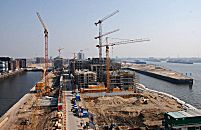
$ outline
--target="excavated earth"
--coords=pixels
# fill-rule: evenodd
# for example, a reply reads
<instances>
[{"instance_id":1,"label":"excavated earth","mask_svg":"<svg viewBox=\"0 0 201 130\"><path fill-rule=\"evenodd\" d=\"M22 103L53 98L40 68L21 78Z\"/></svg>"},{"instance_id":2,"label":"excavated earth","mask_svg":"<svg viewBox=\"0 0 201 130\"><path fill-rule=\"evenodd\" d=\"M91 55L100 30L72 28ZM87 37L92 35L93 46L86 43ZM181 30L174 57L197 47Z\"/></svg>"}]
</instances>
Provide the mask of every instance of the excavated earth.
<instances>
[{"instance_id":1,"label":"excavated earth","mask_svg":"<svg viewBox=\"0 0 201 130\"><path fill-rule=\"evenodd\" d=\"M82 96L82 102L83 106L87 108L89 111L95 115L94 118L96 124L98 125L99 129L103 129L106 127L104 126L109 126L112 124L116 124L116 126L120 129L132 129L136 128L136 129L145 127L151 129L159 128L162 127L162 121L164 118L163 114L166 112L182 110L182 106L173 99L164 95L147 91L142 92L144 93L136 93L128 95L121 96L99 97L86 97Z\"/></svg>"}]
</instances>

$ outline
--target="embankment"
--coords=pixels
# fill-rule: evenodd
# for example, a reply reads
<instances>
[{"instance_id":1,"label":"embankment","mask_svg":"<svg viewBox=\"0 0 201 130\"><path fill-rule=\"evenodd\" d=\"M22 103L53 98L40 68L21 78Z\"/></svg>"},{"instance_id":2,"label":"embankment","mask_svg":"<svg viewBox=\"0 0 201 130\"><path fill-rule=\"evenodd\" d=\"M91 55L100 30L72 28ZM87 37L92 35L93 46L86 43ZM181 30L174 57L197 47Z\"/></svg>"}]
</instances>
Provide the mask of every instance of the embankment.
<instances>
[{"instance_id":1,"label":"embankment","mask_svg":"<svg viewBox=\"0 0 201 130\"><path fill-rule=\"evenodd\" d=\"M14 75L25 72L25 70L23 69L19 69L21 70L12 71L14 72L5 73L1 75L0 76L0 80L3 79L8 78L12 76L16 76Z\"/></svg>"},{"instance_id":2,"label":"embankment","mask_svg":"<svg viewBox=\"0 0 201 130\"><path fill-rule=\"evenodd\" d=\"M33 98L33 94L29 93L26 94L16 103L0 118L0 129L4 128L4 125L5 123L8 124L14 120L15 120L15 119L17 112L23 104L32 98ZM35 86L31 89L32 91L35 87Z\"/></svg>"},{"instance_id":3,"label":"embankment","mask_svg":"<svg viewBox=\"0 0 201 130\"><path fill-rule=\"evenodd\" d=\"M138 89L143 90L150 91L148 92L158 93L158 94L166 96L175 100L180 104L182 105L183 109L198 109L193 106L187 103L176 97L172 95L167 93L154 90L150 89L146 87L142 84L138 83L138 87L139 85Z\"/></svg>"}]
</instances>

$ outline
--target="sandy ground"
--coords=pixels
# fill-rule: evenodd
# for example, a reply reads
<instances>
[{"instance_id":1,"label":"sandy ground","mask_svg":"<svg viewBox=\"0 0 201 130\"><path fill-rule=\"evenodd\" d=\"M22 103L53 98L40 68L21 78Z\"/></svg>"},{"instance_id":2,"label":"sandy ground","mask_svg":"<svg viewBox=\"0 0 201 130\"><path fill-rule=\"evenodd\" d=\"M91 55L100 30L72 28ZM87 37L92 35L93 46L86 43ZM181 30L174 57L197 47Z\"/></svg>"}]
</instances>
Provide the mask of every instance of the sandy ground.
<instances>
[{"instance_id":1,"label":"sandy ground","mask_svg":"<svg viewBox=\"0 0 201 130\"><path fill-rule=\"evenodd\" d=\"M50 108L45 108L35 107L33 106L37 100L38 98L36 94L37 93L28 93L25 95L12 107L1 117L0 122L0 130L20 130L24 129L37 130L42 130L46 128L50 127L53 125L52 122L48 122L50 121L55 117L56 111L50 110ZM52 83L52 79L54 75L51 73L49 73L50 81L49 79L49 84L51 87Z\"/></svg>"},{"instance_id":2,"label":"sandy ground","mask_svg":"<svg viewBox=\"0 0 201 130\"><path fill-rule=\"evenodd\" d=\"M117 124L120 128L124 129L129 128L136 128L148 126L150 128L162 127L163 114L164 112L173 111L177 111L182 109L182 106L175 101L175 100L170 98L166 96L155 93L147 92L149 91L145 91L142 93L137 93L125 96L100 97L93 98L83 97L82 103L85 107L89 109L89 112L93 113L95 116L95 121L98 125L100 129L102 129L107 125L111 125L111 123L113 123Z\"/></svg>"},{"instance_id":3,"label":"sandy ground","mask_svg":"<svg viewBox=\"0 0 201 130\"><path fill-rule=\"evenodd\" d=\"M171 77L177 79L191 79L191 78L185 75L184 75L181 73L171 70L165 68L160 66L160 67L155 65L147 64L133 64L129 66L128 67L136 68L134 69L138 70L145 71L153 73L160 75ZM128 66L124 66L126 67Z\"/></svg>"}]
</instances>

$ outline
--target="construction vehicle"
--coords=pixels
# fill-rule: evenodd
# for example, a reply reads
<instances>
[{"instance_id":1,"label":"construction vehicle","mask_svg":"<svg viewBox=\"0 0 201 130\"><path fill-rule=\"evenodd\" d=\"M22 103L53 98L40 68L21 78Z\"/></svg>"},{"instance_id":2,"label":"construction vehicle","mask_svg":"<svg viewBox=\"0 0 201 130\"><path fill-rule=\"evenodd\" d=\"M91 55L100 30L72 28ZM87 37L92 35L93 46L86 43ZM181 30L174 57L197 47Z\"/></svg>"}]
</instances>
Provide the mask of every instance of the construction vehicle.
<instances>
[{"instance_id":1,"label":"construction vehicle","mask_svg":"<svg viewBox=\"0 0 201 130\"><path fill-rule=\"evenodd\" d=\"M104 45L99 46L101 45L99 45L95 46L99 48L106 47L106 82L107 92L111 91L110 90L110 63L109 50L109 46L113 47L111 46L113 46L125 44L134 43L147 41L151 41L148 39L137 39L133 40L125 39L124 40L110 43L108 43L108 37L106 37L106 44Z\"/></svg>"},{"instance_id":2,"label":"construction vehicle","mask_svg":"<svg viewBox=\"0 0 201 130\"><path fill-rule=\"evenodd\" d=\"M45 44L45 60L44 75L44 80L45 92L43 92L48 94L50 91L50 89L48 79L48 75L47 77L48 73L48 30L43 21L42 18L41 18L39 13L37 11L36 15L37 13L38 18L44 29Z\"/></svg>"},{"instance_id":3,"label":"construction vehicle","mask_svg":"<svg viewBox=\"0 0 201 130\"><path fill-rule=\"evenodd\" d=\"M35 89L37 93L39 93L43 91L44 87L45 86L43 82L38 82L37 84L36 82Z\"/></svg>"}]
</instances>

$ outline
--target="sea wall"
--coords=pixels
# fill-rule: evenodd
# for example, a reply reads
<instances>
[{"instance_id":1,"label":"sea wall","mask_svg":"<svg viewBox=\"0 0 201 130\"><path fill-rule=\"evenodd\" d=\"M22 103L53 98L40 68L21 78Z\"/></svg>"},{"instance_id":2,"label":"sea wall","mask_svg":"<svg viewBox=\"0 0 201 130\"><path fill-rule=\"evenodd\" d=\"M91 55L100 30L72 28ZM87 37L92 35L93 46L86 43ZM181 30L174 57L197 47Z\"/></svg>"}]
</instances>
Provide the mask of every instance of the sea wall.
<instances>
[{"instance_id":1,"label":"sea wall","mask_svg":"<svg viewBox=\"0 0 201 130\"><path fill-rule=\"evenodd\" d=\"M1 75L0 74L0 79L3 79L8 78L12 76L16 76L14 75L25 72L25 70L23 69L19 69L21 70L12 71L14 72L5 73Z\"/></svg>"},{"instance_id":2,"label":"sea wall","mask_svg":"<svg viewBox=\"0 0 201 130\"><path fill-rule=\"evenodd\" d=\"M6 123L9 118L13 118L11 117L17 113L17 109L18 111L20 107L21 106L31 98L32 98L32 97L31 93L28 93L26 94L18 101L5 113L1 118L0 116L0 130L2 126ZM35 86L30 90L31 92L34 88L35 90Z\"/></svg>"},{"instance_id":3,"label":"sea wall","mask_svg":"<svg viewBox=\"0 0 201 130\"><path fill-rule=\"evenodd\" d=\"M184 78L179 78L181 77L175 78L170 76L172 75L164 75L150 71L145 70L141 70L134 68L123 68L131 71L139 72L138 73L149 76L155 78L166 81L171 83L178 84L184 84L193 85L193 79L188 77ZM171 73L170 71L169 73Z\"/></svg>"},{"instance_id":4,"label":"sea wall","mask_svg":"<svg viewBox=\"0 0 201 130\"><path fill-rule=\"evenodd\" d=\"M163 92L162 92L155 90L150 89L144 86L143 84L137 83L137 89L141 90L139 91L143 90L150 91L148 92L158 93L158 94L166 96L175 100L180 104L182 105L183 109L192 109L196 110L197 108L189 104L174 96L170 94Z\"/></svg>"}]
</instances>

